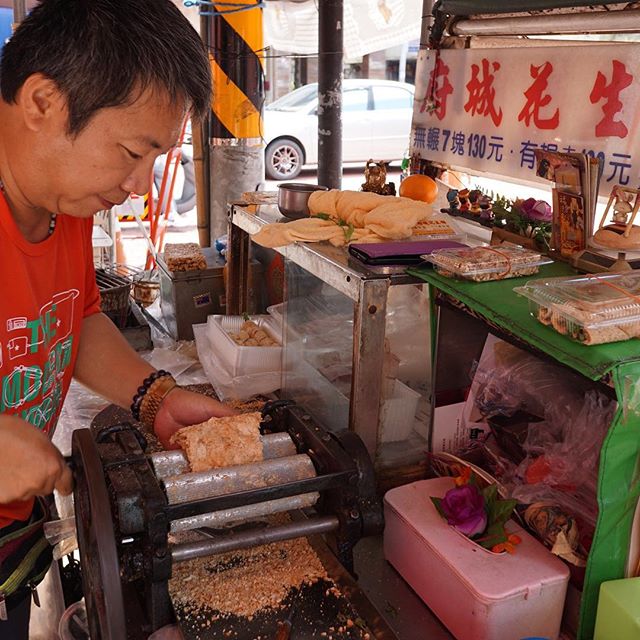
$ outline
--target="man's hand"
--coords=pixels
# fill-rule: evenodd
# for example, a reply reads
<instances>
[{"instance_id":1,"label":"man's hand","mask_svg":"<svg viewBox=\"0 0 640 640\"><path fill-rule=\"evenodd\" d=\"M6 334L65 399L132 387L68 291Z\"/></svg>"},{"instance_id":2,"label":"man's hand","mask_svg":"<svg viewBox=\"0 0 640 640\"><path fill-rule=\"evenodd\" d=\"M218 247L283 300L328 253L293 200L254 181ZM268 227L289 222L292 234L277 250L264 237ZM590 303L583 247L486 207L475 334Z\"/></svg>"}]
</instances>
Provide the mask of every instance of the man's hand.
<instances>
[{"instance_id":1,"label":"man's hand","mask_svg":"<svg viewBox=\"0 0 640 640\"><path fill-rule=\"evenodd\" d=\"M203 422L213 417L220 417L234 415L239 412L206 395L191 392L180 388L174 388L165 398L161 404L155 419L154 428L156 434L165 448L170 448L169 440L172 434L181 428Z\"/></svg>"},{"instance_id":2,"label":"man's hand","mask_svg":"<svg viewBox=\"0 0 640 640\"><path fill-rule=\"evenodd\" d=\"M2 463L0 467L0 504L26 500L36 496L44 496L50 494L55 489L64 495L70 494L74 485L70 468L66 465L61 454L46 435L27 422L14 416L0 415L0 451L2 451Z\"/></svg>"}]
</instances>

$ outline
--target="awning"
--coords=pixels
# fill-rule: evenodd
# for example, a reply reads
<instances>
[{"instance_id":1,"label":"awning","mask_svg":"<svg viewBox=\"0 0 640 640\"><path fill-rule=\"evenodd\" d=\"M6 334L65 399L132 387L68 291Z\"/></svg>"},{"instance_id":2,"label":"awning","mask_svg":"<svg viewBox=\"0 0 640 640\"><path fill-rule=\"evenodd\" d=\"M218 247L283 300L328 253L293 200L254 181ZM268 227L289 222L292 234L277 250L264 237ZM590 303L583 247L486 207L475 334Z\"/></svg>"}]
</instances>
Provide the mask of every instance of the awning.
<instances>
[{"instance_id":1,"label":"awning","mask_svg":"<svg viewBox=\"0 0 640 640\"><path fill-rule=\"evenodd\" d=\"M422 2L418 0L344 0L344 53L347 58L355 58L414 40L419 38L422 14ZM306 2L267 2L264 11L264 44L282 52L305 54L318 54L318 9L316 0L310 0Z\"/></svg>"}]
</instances>

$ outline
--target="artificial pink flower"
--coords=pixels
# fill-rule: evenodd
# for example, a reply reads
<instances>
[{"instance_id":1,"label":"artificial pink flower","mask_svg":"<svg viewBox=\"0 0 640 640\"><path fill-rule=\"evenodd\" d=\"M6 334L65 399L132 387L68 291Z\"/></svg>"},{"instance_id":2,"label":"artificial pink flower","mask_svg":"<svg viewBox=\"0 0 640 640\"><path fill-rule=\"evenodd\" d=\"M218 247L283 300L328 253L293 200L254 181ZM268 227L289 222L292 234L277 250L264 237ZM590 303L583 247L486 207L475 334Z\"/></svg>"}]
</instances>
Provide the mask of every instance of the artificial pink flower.
<instances>
[{"instance_id":1,"label":"artificial pink flower","mask_svg":"<svg viewBox=\"0 0 640 640\"><path fill-rule=\"evenodd\" d=\"M521 209L525 217L531 220L543 222L551 222L552 218L552 210L550 205L544 201L540 200L536 200L533 198L529 198L521 203Z\"/></svg>"},{"instance_id":2,"label":"artificial pink flower","mask_svg":"<svg viewBox=\"0 0 640 640\"><path fill-rule=\"evenodd\" d=\"M483 532L487 524L487 517L484 498L475 485L467 484L449 490L445 495L440 505L448 523L465 535L470 537Z\"/></svg>"}]
</instances>

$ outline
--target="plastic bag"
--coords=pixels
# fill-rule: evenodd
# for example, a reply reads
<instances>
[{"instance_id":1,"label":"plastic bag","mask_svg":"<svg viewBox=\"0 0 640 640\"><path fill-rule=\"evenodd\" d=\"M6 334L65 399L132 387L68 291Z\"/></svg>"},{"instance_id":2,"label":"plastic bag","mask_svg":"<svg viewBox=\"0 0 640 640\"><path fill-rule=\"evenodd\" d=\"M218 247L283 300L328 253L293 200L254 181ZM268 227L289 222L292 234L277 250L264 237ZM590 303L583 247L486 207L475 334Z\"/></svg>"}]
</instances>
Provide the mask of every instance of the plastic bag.
<instances>
[{"instance_id":1,"label":"plastic bag","mask_svg":"<svg viewBox=\"0 0 640 640\"><path fill-rule=\"evenodd\" d=\"M71 456L71 439L73 431L79 428L88 428L96 414L111 404L106 400L88 389L76 381L72 379L62 410L52 437L53 444L57 446L63 456Z\"/></svg>"},{"instance_id":2,"label":"plastic bag","mask_svg":"<svg viewBox=\"0 0 640 640\"><path fill-rule=\"evenodd\" d=\"M597 497L597 471L600 451L617 406L615 402L593 387L592 383L558 366L540 359L497 339L483 355L474 380L475 394L475 412L482 417L511 416L512 420L505 432L520 447L519 456L509 460L507 453L510 448L501 448L493 438L457 453L464 458L472 456L483 461L506 487L510 496L532 511L525 518L536 524L535 531L554 552L576 566L583 566L590 547L598 514ZM540 419L519 419L520 412L532 414ZM520 430L524 423L526 431Z\"/></svg>"},{"instance_id":3,"label":"plastic bag","mask_svg":"<svg viewBox=\"0 0 640 640\"><path fill-rule=\"evenodd\" d=\"M208 378L199 360L195 341L179 341L164 347L156 348L143 356L154 368L168 370L173 376L178 384L182 386L207 383Z\"/></svg>"},{"instance_id":4,"label":"plastic bag","mask_svg":"<svg viewBox=\"0 0 640 640\"><path fill-rule=\"evenodd\" d=\"M490 417L496 415L511 415L520 409L542 417L549 404L549 399L553 397L553 407L559 415L572 415L579 411L582 397L591 386L588 381L562 367L552 364L500 340L495 340L493 347L493 352L481 360L474 377L475 395L475 405L482 417Z\"/></svg>"},{"instance_id":5,"label":"plastic bag","mask_svg":"<svg viewBox=\"0 0 640 640\"><path fill-rule=\"evenodd\" d=\"M553 552L576 566L584 566L594 533L598 513L597 496L597 469L601 448L617 404L596 390L591 390L584 395L580 412L563 415L552 402L547 409L547 421L533 425L523 446L528 455L515 470L510 488L510 496L531 507L526 511L534 513L528 520L538 523L542 520L544 525L538 533L551 548ZM556 429L550 430L548 426L554 424L562 426L560 438L553 442Z\"/></svg>"},{"instance_id":6,"label":"plastic bag","mask_svg":"<svg viewBox=\"0 0 640 640\"><path fill-rule=\"evenodd\" d=\"M591 390L584 395L577 413L564 413L553 402L548 404L545 413L545 422L537 423L530 428L523 447L528 457L518 466L517 473L528 484L544 484L553 487L565 488L570 491L588 482L593 482L594 474L604 438L613 418L616 404L596 390ZM560 433L557 439L558 429Z\"/></svg>"},{"instance_id":7,"label":"plastic bag","mask_svg":"<svg viewBox=\"0 0 640 640\"><path fill-rule=\"evenodd\" d=\"M69 456L71 452L71 438L73 431L79 428L88 428L96 415L112 403L73 380L69 388L52 440L64 456ZM169 371L180 385L208 383L208 378L198 360L194 342L172 342L163 347L157 348L141 356L157 369L163 369Z\"/></svg>"},{"instance_id":8,"label":"plastic bag","mask_svg":"<svg viewBox=\"0 0 640 640\"><path fill-rule=\"evenodd\" d=\"M388 293L385 337L391 353L398 359L398 374L393 376L414 389L428 389L431 381L430 362L430 319L428 295L428 287L418 286L404 286L390 287Z\"/></svg>"}]
</instances>

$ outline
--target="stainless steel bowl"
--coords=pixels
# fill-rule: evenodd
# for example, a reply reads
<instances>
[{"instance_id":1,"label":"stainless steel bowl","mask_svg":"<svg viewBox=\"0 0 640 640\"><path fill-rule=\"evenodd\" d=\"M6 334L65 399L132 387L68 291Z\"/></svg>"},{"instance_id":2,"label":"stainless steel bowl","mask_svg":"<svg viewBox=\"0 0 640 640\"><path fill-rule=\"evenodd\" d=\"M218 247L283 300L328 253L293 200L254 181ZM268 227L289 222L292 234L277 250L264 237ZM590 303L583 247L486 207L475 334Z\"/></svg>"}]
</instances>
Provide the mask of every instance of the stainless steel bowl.
<instances>
[{"instance_id":1,"label":"stainless steel bowl","mask_svg":"<svg viewBox=\"0 0 640 640\"><path fill-rule=\"evenodd\" d=\"M324 186L301 183L283 183L278 186L278 207L282 215L289 218L294 219L304 218L309 216L308 200L311 194L315 191L325 191L329 189Z\"/></svg>"}]
</instances>

